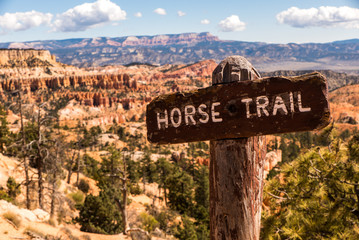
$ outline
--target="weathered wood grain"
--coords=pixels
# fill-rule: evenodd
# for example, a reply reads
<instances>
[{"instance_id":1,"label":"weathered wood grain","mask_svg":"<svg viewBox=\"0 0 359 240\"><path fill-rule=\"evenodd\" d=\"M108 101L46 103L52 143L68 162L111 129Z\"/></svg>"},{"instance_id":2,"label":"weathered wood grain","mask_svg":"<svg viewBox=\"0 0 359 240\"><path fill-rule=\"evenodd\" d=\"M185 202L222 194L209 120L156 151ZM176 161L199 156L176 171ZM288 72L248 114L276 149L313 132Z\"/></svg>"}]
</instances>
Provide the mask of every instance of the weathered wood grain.
<instances>
[{"instance_id":1,"label":"weathered wood grain","mask_svg":"<svg viewBox=\"0 0 359 240\"><path fill-rule=\"evenodd\" d=\"M214 73L214 86L187 93L178 93L160 96L153 100L147 107L146 117L148 136L150 142L163 144L245 137L299 131L306 131L323 128L330 123L330 115L327 97L327 87L326 80L319 72L295 77L274 77L257 79L253 81L239 81L227 84L221 84L218 79L229 76L235 80L241 78L250 78L255 75L237 67L228 65L224 66L223 73L219 74Z\"/></svg>"},{"instance_id":2,"label":"weathered wood grain","mask_svg":"<svg viewBox=\"0 0 359 240\"><path fill-rule=\"evenodd\" d=\"M211 156L210 167L210 216L211 240L259 240L263 184L263 172L264 160L266 153L266 141L265 136L256 136L248 138L232 139L213 141L210 142L210 152ZM226 83L233 81L254 80L260 76L246 59L239 56L227 57L213 72L213 84Z\"/></svg>"}]
</instances>

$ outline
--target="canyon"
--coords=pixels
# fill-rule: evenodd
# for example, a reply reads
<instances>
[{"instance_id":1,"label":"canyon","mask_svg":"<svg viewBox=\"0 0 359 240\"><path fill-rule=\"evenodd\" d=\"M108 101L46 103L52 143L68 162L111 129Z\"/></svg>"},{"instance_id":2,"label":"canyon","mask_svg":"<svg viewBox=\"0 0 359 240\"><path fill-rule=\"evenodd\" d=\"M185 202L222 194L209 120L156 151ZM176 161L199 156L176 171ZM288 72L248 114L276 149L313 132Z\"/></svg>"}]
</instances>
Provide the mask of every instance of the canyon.
<instances>
[{"instance_id":1,"label":"canyon","mask_svg":"<svg viewBox=\"0 0 359 240\"><path fill-rule=\"evenodd\" d=\"M74 100L76 108L81 106L86 107L101 107L109 111L115 111L118 117L114 118L122 122L126 119L143 119L145 106L156 96L166 93L193 90L199 87L208 87L211 83L211 75L217 64L214 60L204 60L196 63L176 65L168 64L159 66L135 63L125 66L121 65L101 67L79 68L74 66L66 65L56 61L56 57L47 50L23 49L14 49L10 50L0 50L0 94L5 100L14 99L9 92L21 89L35 102L41 102L45 100L45 96L40 91L51 91L55 98ZM344 86L359 83L359 75L335 72L330 70L319 70L328 79L329 90L339 89ZM261 76L289 76L305 74L312 71L285 71L261 72ZM26 64L32 60L35 65ZM12 66L11 62L18 62Z\"/></svg>"},{"instance_id":2,"label":"canyon","mask_svg":"<svg viewBox=\"0 0 359 240\"><path fill-rule=\"evenodd\" d=\"M102 147L114 143L117 148L122 148L124 156L129 153L128 149L133 149L133 158L142 159L146 151L159 151L150 156L155 160L166 157L172 161L180 161L186 158L186 150L188 154L193 145L185 144L161 147L150 145L145 137L146 133L145 116L146 106L151 100L159 95L174 92L191 91L211 85L211 80L212 73L217 64L216 60L208 59L193 63L154 65L153 64L133 63L127 65L95 66L90 66L86 68L64 64L48 50L22 49L0 50L0 102L7 107L9 125L12 132L18 132L21 125L18 109L16 105L20 98L17 92L23 92L24 114L27 122L31 120L44 103L52 102L57 109L59 130L66 134L67 141L76 143L80 127L89 130L93 127L99 127L103 132L97 145L79 151L79 156L87 154L100 161L107 153ZM353 130L358 128L359 118L359 76L352 72L336 72L328 70L319 71L328 78L330 92L329 97L332 117L339 129L346 129ZM146 196L130 196L133 201L129 207L132 215L131 224L136 224L138 216L140 211L146 211L146 206L155 205L156 198L162 197L158 186L147 185ZM124 40L121 44L125 43L126 47L144 44L154 47L163 44L174 44L170 38L145 39L137 38L130 38ZM190 163L209 166L208 149L194 148L196 156L188 156ZM265 166L265 175L282 160L282 152L278 149L267 154ZM296 75L307 73L307 71L273 71L269 72L261 72L261 76ZM61 185L68 191L75 191L75 175L69 185L62 180ZM123 134L128 137L129 142L121 141L119 132L115 133L117 126L124 130ZM198 39L193 45L209 41L218 41L205 34L202 39ZM14 165L16 161L0 155L0 163L6 161L6 166ZM90 42L96 47L101 46L101 39ZM184 42L191 41L193 36L175 40ZM74 47L87 46L88 41L78 40L80 45ZM71 229L79 235L83 233L76 227L71 225ZM91 186L91 191L98 190L93 179ZM274 138L278 137L268 136L268 143ZM119 239L130 239L122 235ZM8 167L7 176L12 173ZM3 186L6 178L2 177Z\"/></svg>"}]
</instances>

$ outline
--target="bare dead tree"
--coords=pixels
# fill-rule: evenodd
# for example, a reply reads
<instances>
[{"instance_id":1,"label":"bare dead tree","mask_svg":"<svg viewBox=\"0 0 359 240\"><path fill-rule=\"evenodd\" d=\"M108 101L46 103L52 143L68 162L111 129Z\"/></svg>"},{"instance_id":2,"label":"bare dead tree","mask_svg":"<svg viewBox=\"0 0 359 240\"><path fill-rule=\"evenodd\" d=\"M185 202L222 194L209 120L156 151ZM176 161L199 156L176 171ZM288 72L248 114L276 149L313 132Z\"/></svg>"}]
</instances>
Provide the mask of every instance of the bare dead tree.
<instances>
[{"instance_id":1,"label":"bare dead tree","mask_svg":"<svg viewBox=\"0 0 359 240\"><path fill-rule=\"evenodd\" d=\"M47 122L53 119L51 116L45 114L43 117L41 113L42 109L45 109L46 104L42 104L38 106L38 111L37 115L34 120L36 128L36 138L29 143L30 151L32 153L30 156L31 159L34 159L35 167L37 171L38 195L38 200L39 208L44 209L44 184L45 182L44 175L46 172L46 163L47 161L51 162L51 148L54 143L50 138L49 140L49 134L45 128L44 128Z\"/></svg>"},{"instance_id":2,"label":"bare dead tree","mask_svg":"<svg viewBox=\"0 0 359 240\"><path fill-rule=\"evenodd\" d=\"M19 157L20 161L20 166L21 164L24 170L25 178L25 179L21 184L25 186L25 194L26 208L29 209L31 208L30 187L31 182L30 178L29 155L29 147L26 135L25 125L24 122L23 97L23 90L22 81L18 89L12 92L12 94L17 94L18 98L17 99L17 103L19 108L20 120L20 128L19 139L17 139L14 143L9 146L9 149L12 150L15 155Z\"/></svg>"},{"instance_id":3,"label":"bare dead tree","mask_svg":"<svg viewBox=\"0 0 359 240\"><path fill-rule=\"evenodd\" d=\"M67 178L67 182L69 185L71 181L71 177L73 172L74 162L75 164L76 151L75 151L69 147L67 147L64 152L67 164L66 163L66 168L68 172Z\"/></svg>"},{"instance_id":4,"label":"bare dead tree","mask_svg":"<svg viewBox=\"0 0 359 240\"><path fill-rule=\"evenodd\" d=\"M53 148L52 155L49 162L48 163L49 174L48 175L48 179L50 187L50 218L53 219L55 215L56 210L57 190L57 182L63 175L62 164L63 166L63 158L60 153L63 152L65 147L64 142L63 136L61 135L59 131L58 131L55 142Z\"/></svg>"},{"instance_id":5,"label":"bare dead tree","mask_svg":"<svg viewBox=\"0 0 359 240\"><path fill-rule=\"evenodd\" d=\"M42 209L44 208L43 203L43 196L42 198L43 190L43 181L42 174L43 162L43 158L49 153L46 153L46 155L43 155L42 148L42 137L40 121L41 117L40 109L38 109L38 113L37 120L36 120L32 120L37 123L37 135L35 140L33 140L29 143L30 151L30 152L34 152L30 155L30 158L34 159L34 161L36 165L38 180L38 203L40 208Z\"/></svg>"},{"instance_id":6,"label":"bare dead tree","mask_svg":"<svg viewBox=\"0 0 359 240\"><path fill-rule=\"evenodd\" d=\"M70 184L71 182L71 178L74 171L75 165L76 167L75 173L77 174L76 179L76 185L78 186L80 178L81 162L81 155L80 157L81 146L80 142L81 142L80 132L78 129L77 134L77 141L75 142L71 142L67 147L65 151L66 160L66 168L68 172L67 179L67 183Z\"/></svg>"},{"instance_id":7,"label":"bare dead tree","mask_svg":"<svg viewBox=\"0 0 359 240\"><path fill-rule=\"evenodd\" d=\"M55 125L57 124L57 131L51 134L50 145L50 156L49 161L46 162L47 177L50 199L50 219L54 219L56 211L56 205L59 200L60 196L57 191L58 187L57 184L59 179L65 178L63 168L64 159L66 159L66 154L60 154L65 153L68 146L65 140L65 136L60 132L60 121L58 113L59 108L55 103L55 107L52 101L51 104L51 108L47 109L52 118L56 119L56 121L51 121L51 129L55 129ZM57 98L53 98L54 100Z\"/></svg>"},{"instance_id":8,"label":"bare dead tree","mask_svg":"<svg viewBox=\"0 0 359 240\"><path fill-rule=\"evenodd\" d=\"M117 179L121 181L120 188L122 195L122 199L115 197L115 201L121 213L122 218L123 234L127 234L131 230L129 226L128 219L127 206L128 192L127 183L129 179L128 180L127 173L127 166L126 161L124 157L124 153L122 159L123 160L122 169L119 167L115 168L111 158L110 175L108 176L112 178L114 183L114 179Z\"/></svg>"},{"instance_id":9,"label":"bare dead tree","mask_svg":"<svg viewBox=\"0 0 359 240\"><path fill-rule=\"evenodd\" d=\"M77 174L76 181L76 186L80 185L79 184L80 179L81 163L81 157L80 153L81 149L81 142L80 129L78 129L77 136L77 153L76 166L77 164L76 173Z\"/></svg>"},{"instance_id":10,"label":"bare dead tree","mask_svg":"<svg viewBox=\"0 0 359 240\"><path fill-rule=\"evenodd\" d=\"M20 116L22 145L21 148L22 154L23 156L22 163L24 167L25 177L25 183L24 183L26 191L26 208L29 209L30 209L31 205L30 192L30 185L29 170L29 166L27 156L26 154L27 150L27 145L25 132L24 125L24 120L22 102L22 85L21 88L19 92L19 100Z\"/></svg>"},{"instance_id":11,"label":"bare dead tree","mask_svg":"<svg viewBox=\"0 0 359 240\"><path fill-rule=\"evenodd\" d=\"M78 155L76 161L77 166L76 173L77 174L76 181L76 186L80 185L79 184L80 176L81 165L80 167L81 162L80 149L80 144L78 144L79 146L78 151Z\"/></svg>"}]
</instances>

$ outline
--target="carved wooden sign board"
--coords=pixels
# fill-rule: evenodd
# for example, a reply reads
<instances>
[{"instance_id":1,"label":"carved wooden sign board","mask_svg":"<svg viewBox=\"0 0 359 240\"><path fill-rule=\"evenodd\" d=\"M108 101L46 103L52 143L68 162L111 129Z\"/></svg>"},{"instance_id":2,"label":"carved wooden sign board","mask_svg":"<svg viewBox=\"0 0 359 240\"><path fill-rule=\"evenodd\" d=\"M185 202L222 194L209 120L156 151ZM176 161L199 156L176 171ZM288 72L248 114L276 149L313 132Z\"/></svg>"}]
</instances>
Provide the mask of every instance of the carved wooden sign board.
<instances>
[{"instance_id":1,"label":"carved wooden sign board","mask_svg":"<svg viewBox=\"0 0 359 240\"><path fill-rule=\"evenodd\" d=\"M246 137L279 133L306 131L323 128L329 124L330 118L329 106L327 98L327 86L326 79L318 72L295 77L276 77L262 78L250 81L243 81L213 86L186 93L176 93L158 96L147 106L146 119L148 140L153 143L164 144Z\"/></svg>"}]
</instances>

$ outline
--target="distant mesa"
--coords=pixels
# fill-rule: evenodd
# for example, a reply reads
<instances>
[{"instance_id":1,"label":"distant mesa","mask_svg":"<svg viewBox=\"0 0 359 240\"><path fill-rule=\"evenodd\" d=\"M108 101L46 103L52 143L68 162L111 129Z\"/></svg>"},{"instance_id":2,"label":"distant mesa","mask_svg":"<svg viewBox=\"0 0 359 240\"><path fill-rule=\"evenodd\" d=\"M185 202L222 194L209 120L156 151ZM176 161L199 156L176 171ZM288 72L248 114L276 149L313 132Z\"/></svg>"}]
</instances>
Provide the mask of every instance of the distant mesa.
<instances>
[{"instance_id":1,"label":"distant mesa","mask_svg":"<svg viewBox=\"0 0 359 240\"><path fill-rule=\"evenodd\" d=\"M51 55L50 51L46 50L24 49L0 49L0 67L6 68L11 67L40 67L38 66L44 67L49 66L53 67L62 65L56 62L56 55Z\"/></svg>"},{"instance_id":2,"label":"distant mesa","mask_svg":"<svg viewBox=\"0 0 359 240\"><path fill-rule=\"evenodd\" d=\"M328 69L339 71L359 70L359 39L346 40L327 43L314 43L298 44L294 43L282 44L270 44L261 42L228 41L222 40L208 32L198 33L166 34L151 36L130 36L109 38L109 37L37 41L18 43L0 43L0 48L29 48L50 50L63 63L80 67L91 67L115 65L124 65L136 62L147 63L155 65L174 64L190 64L207 59L214 59L217 63L230 55L240 55L245 57L260 71L321 69L320 70Z\"/></svg>"}]
</instances>

